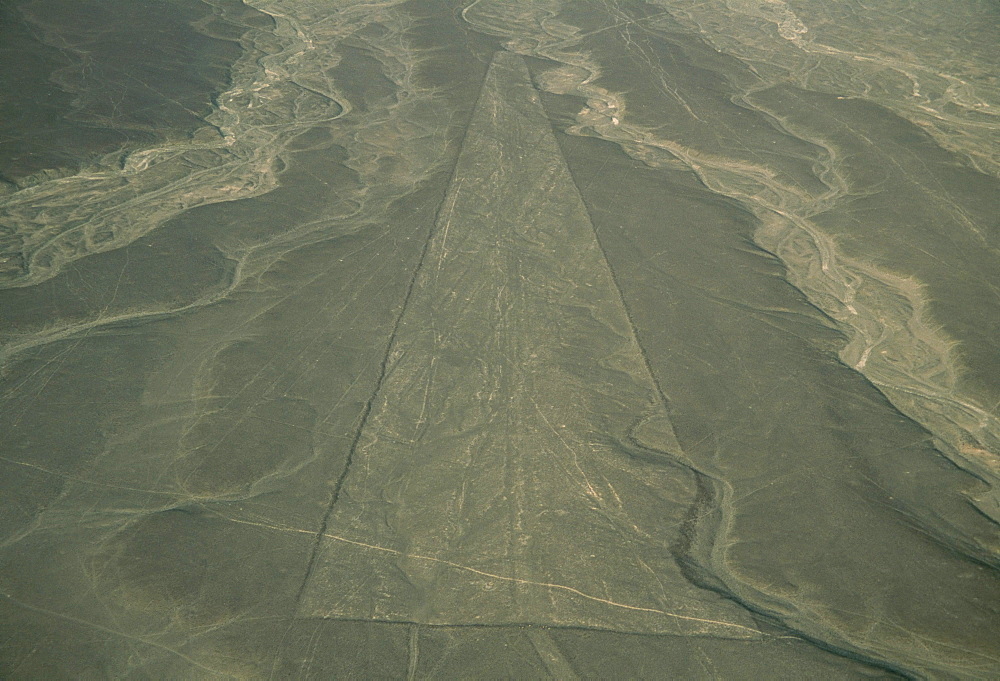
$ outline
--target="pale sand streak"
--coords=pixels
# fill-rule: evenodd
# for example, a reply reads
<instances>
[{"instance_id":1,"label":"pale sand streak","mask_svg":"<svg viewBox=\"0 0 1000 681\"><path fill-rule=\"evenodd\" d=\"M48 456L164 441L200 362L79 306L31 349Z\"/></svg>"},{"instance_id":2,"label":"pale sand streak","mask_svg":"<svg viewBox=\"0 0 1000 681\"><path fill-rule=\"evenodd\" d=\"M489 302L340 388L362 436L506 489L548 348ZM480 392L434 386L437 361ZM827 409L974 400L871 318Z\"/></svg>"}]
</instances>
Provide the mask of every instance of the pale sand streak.
<instances>
[{"instance_id":1,"label":"pale sand streak","mask_svg":"<svg viewBox=\"0 0 1000 681\"><path fill-rule=\"evenodd\" d=\"M519 584L560 590L574 594L585 599L618 608L634 611L647 612L681 620L712 624L735 629L757 635L761 635L759 630L734 623L683 615L655 608L627 604L589 594L570 586L556 583L538 581L506 576L481 570L444 559L417 554L411 554L390 548L367 543L324 532L321 537L366 549L385 553L405 558L441 564L457 569L493 579ZM205 509L231 522L284 532L305 534L315 536L314 532L304 529L239 519L228 516L213 510Z\"/></svg>"}]
</instances>

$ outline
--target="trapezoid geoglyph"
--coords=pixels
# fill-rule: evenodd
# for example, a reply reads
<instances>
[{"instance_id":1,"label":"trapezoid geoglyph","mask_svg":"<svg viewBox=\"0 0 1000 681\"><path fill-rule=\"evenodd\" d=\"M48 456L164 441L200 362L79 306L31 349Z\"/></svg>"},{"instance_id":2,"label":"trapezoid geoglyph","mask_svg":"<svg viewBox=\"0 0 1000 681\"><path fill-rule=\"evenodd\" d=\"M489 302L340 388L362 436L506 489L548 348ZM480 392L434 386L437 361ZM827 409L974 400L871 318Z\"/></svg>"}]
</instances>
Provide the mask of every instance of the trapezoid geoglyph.
<instances>
[{"instance_id":1,"label":"trapezoid geoglyph","mask_svg":"<svg viewBox=\"0 0 1000 681\"><path fill-rule=\"evenodd\" d=\"M408 621L440 625L530 623L663 633L707 633L735 638L757 633L739 608L687 582L670 551L696 494L693 475L671 461L676 445L665 407L647 367L616 285L522 58L499 52L490 67L433 235L393 341L383 380L363 428L340 497L332 509L300 606L300 616Z\"/></svg>"}]
</instances>

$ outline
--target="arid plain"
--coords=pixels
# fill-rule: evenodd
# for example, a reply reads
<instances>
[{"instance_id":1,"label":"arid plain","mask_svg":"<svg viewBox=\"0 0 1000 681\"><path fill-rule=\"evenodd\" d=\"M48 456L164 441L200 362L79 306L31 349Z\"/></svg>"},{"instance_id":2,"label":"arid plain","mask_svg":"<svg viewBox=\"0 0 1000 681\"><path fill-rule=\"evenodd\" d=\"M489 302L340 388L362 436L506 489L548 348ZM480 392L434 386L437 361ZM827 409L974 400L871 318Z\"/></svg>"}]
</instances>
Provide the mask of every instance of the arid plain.
<instances>
[{"instance_id":1,"label":"arid plain","mask_svg":"<svg viewBox=\"0 0 1000 681\"><path fill-rule=\"evenodd\" d=\"M1000 135L1000 9L986 2L766 0L567 1L158 0L139 12L134 3L33 0L6 5L0 162L0 667L5 678L996 678L1000 675Z\"/></svg>"}]
</instances>

